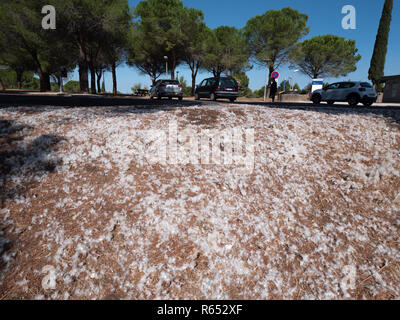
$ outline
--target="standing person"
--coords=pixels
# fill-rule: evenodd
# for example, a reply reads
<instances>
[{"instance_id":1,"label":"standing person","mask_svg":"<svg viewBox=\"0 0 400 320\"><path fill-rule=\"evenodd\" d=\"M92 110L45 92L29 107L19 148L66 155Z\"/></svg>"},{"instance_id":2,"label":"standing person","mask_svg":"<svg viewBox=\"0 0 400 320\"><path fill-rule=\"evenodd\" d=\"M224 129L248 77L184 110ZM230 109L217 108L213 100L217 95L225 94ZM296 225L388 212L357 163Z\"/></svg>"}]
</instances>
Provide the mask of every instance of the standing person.
<instances>
[{"instance_id":1,"label":"standing person","mask_svg":"<svg viewBox=\"0 0 400 320\"><path fill-rule=\"evenodd\" d=\"M275 101L275 97L277 90L277 83L275 79L272 79L270 87L270 97L272 100L273 103Z\"/></svg>"}]
</instances>

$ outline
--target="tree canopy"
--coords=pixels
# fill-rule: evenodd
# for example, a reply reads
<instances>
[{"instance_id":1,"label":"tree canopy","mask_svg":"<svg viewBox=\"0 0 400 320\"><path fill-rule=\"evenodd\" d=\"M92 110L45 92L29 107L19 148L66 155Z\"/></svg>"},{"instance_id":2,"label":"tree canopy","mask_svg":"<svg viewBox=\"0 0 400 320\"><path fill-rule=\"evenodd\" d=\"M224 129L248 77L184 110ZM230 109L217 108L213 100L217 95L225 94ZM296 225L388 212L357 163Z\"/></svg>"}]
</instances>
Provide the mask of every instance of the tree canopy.
<instances>
[{"instance_id":1,"label":"tree canopy","mask_svg":"<svg viewBox=\"0 0 400 320\"><path fill-rule=\"evenodd\" d=\"M314 37L296 45L290 53L289 57L292 64L299 68L301 72L312 78L325 77L333 77L346 76L347 74L356 70L356 64L361 58L361 56L357 54L357 50L355 41L332 35L324 35L320 36Z\"/></svg>"},{"instance_id":2,"label":"tree canopy","mask_svg":"<svg viewBox=\"0 0 400 320\"><path fill-rule=\"evenodd\" d=\"M128 0L55 0L58 14L57 29L62 30L65 39L74 46L79 67L80 87L82 92L88 92L89 88L88 79L88 72L90 68L92 83L91 81L92 92L95 93L96 84L94 80L96 73L96 69L108 68L112 70L113 74L113 80L114 94L117 90L116 85L116 67L123 58L124 52L128 39L132 16L130 10Z\"/></svg>"},{"instance_id":3,"label":"tree canopy","mask_svg":"<svg viewBox=\"0 0 400 320\"><path fill-rule=\"evenodd\" d=\"M269 73L289 62L299 67L302 72L312 77L324 76L331 77L341 76L354 71L360 58L355 47L355 42L331 35L320 36L298 43L309 32L307 15L288 7L280 10L270 10L249 20L242 30L228 25L210 29L204 21L204 13L200 10L185 6L182 0L141 0L135 8L129 8L129 0L52 0L51 4L57 9L56 30L43 30L42 25L42 8L49 3L45 0L1 0L0 5L0 63L8 66L16 75L17 87L21 87L27 71L40 77L40 90L51 90L50 78L58 80L62 69L72 72L78 66L80 92L101 92L101 80L104 70L111 71L113 78L113 93L117 94L117 66L125 62L146 74L154 81L167 71L164 57L166 57L171 78L175 78L177 67L184 64L190 69L192 94L196 83L196 78L200 70L205 70L217 77L224 74L236 76L247 82L246 72L256 65L268 67ZM370 77L379 78L381 74L383 50L390 23L391 10L393 1L386 1L378 34L375 55L371 64ZM243 85L242 94L249 89Z\"/></svg>"},{"instance_id":4,"label":"tree canopy","mask_svg":"<svg viewBox=\"0 0 400 320\"><path fill-rule=\"evenodd\" d=\"M246 39L243 32L234 27L222 26L214 29L210 32L206 41L206 52L204 60L203 68L212 73L215 77L219 77L224 72L230 75L248 70L250 68L249 59L250 54Z\"/></svg>"},{"instance_id":5,"label":"tree canopy","mask_svg":"<svg viewBox=\"0 0 400 320\"><path fill-rule=\"evenodd\" d=\"M393 0L385 0L384 6L374 47L373 55L371 59L370 67L369 72L369 79L372 80L375 85L378 85L380 80L384 75L384 70L386 58L388 42L391 22L392 16L393 4Z\"/></svg>"},{"instance_id":6,"label":"tree canopy","mask_svg":"<svg viewBox=\"0 0 400 320\"><path fill-rule=\"evenodd\" d=\"M171 74L171 78L175 78L175 68L182 62L184 55L185 43L182 31L186 19L183 19L186 10L181 0L147 0L139 2L135 10L136 26L141 37L135 39L147 42L151 40L152 44L145 44L145 48L153 49L149 52L158 58L168 56L168 63Z\"/></svg>"},{"instance_id":7,"label":"tree canopy","mask_svg":"<svg viewBox=\"0 0 400 320\"><path fill-rule=\"evenodd\" d=\"M42 7L48 3L43 0L34 1L24 0L17 1L9 0L3 0L0 4L0 32L7 43L6 49L2 54L2 59L5 60L10 67L14 68L17 74L26 70L33 71L39 75L40 79L40 87L42 91L50 90L50 75L56 73L63 67L69 67L74 64L74 56L65 52L73 52L72 46L62 36L60 30L44 30L41 23L43 16L41 13Z\"/></svg>"},{"instance_id":8,"label":"tree canopy","mask_svg":"<svg viewBox=\"0 0 400 320\"><path fill-rule=\"evenodd\" d=\"M257 63L264 66L267 65L271 74L274 69L277 68L288 61L288 54L291 49L300 39L308 34L309 30L307 26L308 16L288 7L281 10L271 10L266 12L262 15L255 16L248 21L244 29L248 42L252 58Z\"/></svg>"}]
</instances>

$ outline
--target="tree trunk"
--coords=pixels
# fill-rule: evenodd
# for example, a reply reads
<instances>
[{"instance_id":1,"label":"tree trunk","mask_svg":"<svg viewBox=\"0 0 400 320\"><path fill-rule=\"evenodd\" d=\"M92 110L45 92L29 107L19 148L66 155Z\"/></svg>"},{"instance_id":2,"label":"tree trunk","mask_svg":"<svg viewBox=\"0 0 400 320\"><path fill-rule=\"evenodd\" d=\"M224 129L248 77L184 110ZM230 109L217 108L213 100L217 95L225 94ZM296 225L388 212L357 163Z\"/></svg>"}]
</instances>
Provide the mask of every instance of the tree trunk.
<instances>
[{"instance_id":1,"label":"tree trunk","mask_svg":"<svg viewBox=\"0 0 400 320\"><path fill-rule=\"evenodd\" d=\"M88 72L88 65L86 55L83 50L84 49L80 48L79 61L79 77L80 87L80 91L84 93L89 93L89 89Z\"/></svg>"},{"instance_id":2,"label":"tree trunk","mask_svg":"<svg viewBox=\"0 0 400 320\"><path fill-rule=\"evenodd\" d=\"M97 78L97 85L98 93L101 93L102 92L101 88L101 84L102 72L98 73L99 72L96 72Z\"/></svg>"},{"instance_id":3,"label":"tree trunk","mask_svg":"<svg viewBox=\"0 0 400 320\"><path fill-rule=\"evenodd\" d=\"M192 74L192 86L191 95L193 96L195 95L196 85L196 79L201 63L199 62L195 62L194 61L193 66L190 66Z\"/></svg>"},{"instance_id":4,"label":"tree trunk","mask_svg":"<svg viewBox=\"0 0 400 320\"><path fill-rule=\"evenodd\" d=\"M17 78L17 89L21 90L22 88L22 84L23 70L15 70Z\"/></svg>"},{"instance_id":5,"label":"tree trunk","mask_svg":"<svg viewBox=\"0 0 400 320\"><path fill-rule=\"evenodd\" d=\"M218 66L219 67L217 67L212 70L213 72L214 77L219 78L223 70Z\"/></svg>"},{"instance_id":6,"label":"tree trunk","mask_svg":"<svg viewBox=\"0 0 400 320\"><path fill-rule=\"evenodd\" d=\"M116 95L117 93L117 86L116 69L116 63L117 62L113 61L112 66L112 71L113 87L113 94Z\"/></svg>"},{"instance_id":7,"label":"tree trunk","mask_svg":"<svg viewBox=\"0 0 400 320\"><path fill-rule=\"evenodd\" d=\"M50 79L50 74L46 72L43 72L40 70L39 69L38 74L40 78L40 91L43 92L49 91L51 90Z\"/></svg>"},{"instance_id":8,"label":"tree trunk","mask_svg":"<svg viewBox=\"0 0 400 320\"><path fill-rule=\"evenodd\" d=\"M176 64L177 63L173 62L171 64L170 76L171 74L171 80L175 80L175 74Z\"/></svg>"},{"instance_id":9,"label":"tree trunk","mask_svg":"<svg viewBox=\"0 0 400 320\"><path fill-rule=\"evenodd\" d=\"M91 83L91 92L92 94L96 94L97 93L96 88L96 73L94 68L92 64L90 64Z\"/></svg>"},{"instance_id":10,"label":"tree trunk","mask_svg":"<svg viewBox=\"0 0 400 320\"><path fill-rule=\"evenodd\" d=\"M191 93L193 97L195 95L195 91L196 87L195 89L196 83L196 74L193 74L192 72L192 88Z\"/></svg>"},{"instance_id":11,"label":"tree trunk","mask_svg":"<svg viewBox=\"0 0 400 320\"><path fill-rule=\"evenodd\" d=\"M81 61L79 64L79 77L80 87L80 91L84 93L89 93L88 71L88 67L86 63L86 62Z\"/></svg>"},{"instance_id":12,"label":"tree trunk","mask_svg":"<svg viewBox=\"0 0 400 320\"><path fill-rule=\"evenodd\" d=\"M175 80L175 70L177 65L176 58L176 54L174 50L172 53L171 71L171 80Z\"/></svg>"},{"instance_id":13,"label":"tree trunk","mask_svg":"<svg viewBox=\"0 0 400 320\"><path fill-rule=\"evenodd\" d=\"M269 99L270 95L271 80L271 76L274 71L274 66L271 66L270 64L269 69L269 73L268 78L267 82L268 80L267 91L266 98Z\"/></svg>"}]
</instances>

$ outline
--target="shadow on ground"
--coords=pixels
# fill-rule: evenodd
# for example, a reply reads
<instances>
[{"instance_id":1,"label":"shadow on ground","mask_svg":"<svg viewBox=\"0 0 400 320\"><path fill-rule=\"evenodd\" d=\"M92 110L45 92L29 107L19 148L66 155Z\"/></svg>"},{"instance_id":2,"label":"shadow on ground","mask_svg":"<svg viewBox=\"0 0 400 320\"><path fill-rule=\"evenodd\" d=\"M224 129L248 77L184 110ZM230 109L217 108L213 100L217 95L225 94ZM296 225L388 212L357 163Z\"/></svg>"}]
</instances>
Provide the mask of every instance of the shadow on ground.
<instances>
[{"instance_id":1,"label":"shadow on ground","mask_svg":"<svg viewBox=\"0 0 400 320\"><path fill-rule=\"evenodd\" d=\"M168 106L187 107L198 105L198 101L188 100L184 100L182 101L165 99L159 100L152 100L144 98L139 98L128 96L119 96L83 95L32 95L8 93L6 94L0 94L0 108L15 106L50 106L69 107L73 108L80 107L95 107L118 106L132 106L145 107L146 110L151 110L152 108L156 108Z\"/></svg>"},{"instance_id":2,"label":"shadow on ground","mask_svg":"<svg viewBox=\"0 0 400 320\"><path fill-rule=\"evenodd\" d=\"M29 126L17 124L14 120L0 120L0 209L4 207L5 201L12 199L25 193L33 185L35 177L39 177L50 173L54 171L57 165L61 163L61 159L49 159L49 154L51 154L57 144L65 139L56 135L43 135L35 139L31 142L25 143L26 134L30 132L33 128Z\"/></svg>"},{"instance_id":3,"label":"shadow on ground","mask_svg":"<svg viewBox=\"0 0 400 320\"><path fill-rule=\"evenodd\" d=\"M34 180L38 177L49 174L55 170L57 165L61 164L61 160L48 157L52 152L57 144L65 139L53 134L39 136L31 142L25 143L26 135L34 129L30 126L18 124L13 120L0 120L0 209L5 208L6 202L15 198L21 197L28 192L30 188L36 184ZM0 281L1 279L1 273L8 264L8 259L4 260L3 256L12 249L13 242L7 239L5 235L10 222L6 214L0 216Z\"/></svg>"}]
</instances>

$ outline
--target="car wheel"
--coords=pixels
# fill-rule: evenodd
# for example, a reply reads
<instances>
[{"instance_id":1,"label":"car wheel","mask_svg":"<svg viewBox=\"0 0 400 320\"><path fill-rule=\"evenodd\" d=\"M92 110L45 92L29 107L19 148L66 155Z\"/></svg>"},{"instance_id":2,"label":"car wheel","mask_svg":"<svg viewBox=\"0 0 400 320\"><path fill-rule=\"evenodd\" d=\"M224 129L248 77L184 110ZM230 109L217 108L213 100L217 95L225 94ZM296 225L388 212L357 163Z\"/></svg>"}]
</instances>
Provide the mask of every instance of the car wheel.
<instances>
[{"instance_id":1,"label":"car wheel","mask_svg":"<svg viewBox=\"0 0 400 320\"><path fill-rule=\"evenodd\" d=\"M312 96L312 102L315 104L320 104L322 100L321 96L320 94L316 94Z\"/></svg>"},{"instance_id":2,"label":"car wheel","mask_svg":"<svg viewBox=\"0 0 400 320\"><path fill-rule=\"evenodd\" d=\"M357 106L359 102L359 99L357 95L353 94L351 95L347 98L347 100L348 104L353 107Z\"/></svg>"},{"instance_id":3,"label":"car wheel","mask_svg":"<svg viewBox=\"0 0 400 320\"><path fill-rule=\"evenodd\" d=\"M211 93L210 95L210 99L213 101L216 101L217 99L214 93Z\"/></svg>"},{"instance_id":4,"label":"car wheel","mask_svg":"<svg viewBox=\"0 0 400 320\"><path fill-rule=\"evenodd\" d=\"M327 103L329 105L333 105L335 102L331 100L328 100Z\"/></svg>"},{"instance_id":5,"label":"car wheel","mask_svg":"<svg viewBox=\"0 0 400 320\"><path fill-rule=\"evenodd\" d=\"M233 98L228 99L232 102L236 102L234 101L237 99Z\"/></svg>"},{"instance_id":6,"label":"car wheel","mask_svg":"<svg viewBox=\"0 0 400 320\"><path fill-rule=\"evenodd\" d=\"M183 100L183 97L180 97L178 98L180 102L181 101Z\"/></svg>"}]
</instances>

